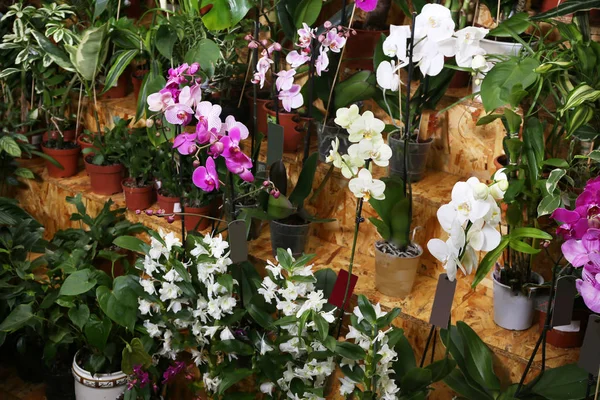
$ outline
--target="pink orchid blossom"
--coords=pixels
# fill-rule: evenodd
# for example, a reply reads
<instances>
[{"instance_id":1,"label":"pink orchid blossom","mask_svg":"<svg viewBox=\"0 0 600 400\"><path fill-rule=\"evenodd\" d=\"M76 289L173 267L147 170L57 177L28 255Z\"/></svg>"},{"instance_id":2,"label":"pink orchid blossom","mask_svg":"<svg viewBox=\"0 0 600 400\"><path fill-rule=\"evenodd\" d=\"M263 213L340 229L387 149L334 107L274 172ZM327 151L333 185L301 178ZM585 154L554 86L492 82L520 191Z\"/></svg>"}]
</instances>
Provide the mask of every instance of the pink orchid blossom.
<instances>
[{"instance_id":1,"label":"pink orchid blossom","mask_svg":"<svg viewBox=\"0 0 600 400\"><path fill-rule=\"evenodd\" d=\"M321 76L322 72L327 71L327 67L329 66L329 59L325 50L324 52L322 47L320 53L315 62L315 66L317 75Z\"/></svg>"},{"instance_id":2,"label":"pink orchid blossom","mask_svg":"<svg viewBox=\"0 0 600 400\"><path fill-rule=\"evenodd\" d=\"M148 96L147 99L148 106L150 111L157 112L162 112L169 106L174 104L173 96L170 91L163 92L162 90L157 93L154 93Z\"/></svg>"},{"instance_id":3,"label":"pink orchid blossom","mask_svg":"<svg viewBox=\"0 0 600 400\"><path fill-rule=\"evenodd\" d=\"M183 133L174 138L173 144L173 148L176 148L179 153L183 155L187 155L191 154L196 151L196 141L197 135L192 133Z\"/></svg>"},{"instance_id":4,"label":"pink orchid blossom","mask_svg":"<svg viewBox=\"0 0 600 400\"><path fill-rule=\"evenodd\" d=\"M180 66L176 68L169 68L168 75L169 79L167 80L166 87L173 87L178 88L180 84L184 83L186 80L185 76L182 75L188 70L189 66L186 62Z\"/></svg>"},{"instance_id":5,"label":"pink orchid blossom","mask_svg":"<svg viewBox=\"0 0 600 400\"><path fill-rule=\"evenodd\" d=\"M303 53L303 54L299 53L299 52L295 50L290 52L289 52L287 56L286 57L286 62L290 64L292 68L297 68L303 65L309 61L310 61L310 56L307 55Z\"/></svg>"},{"instance_id":6,"label":"pink orchid blossom","mask_svg":"<svg viewBox=\"0 0 600 400\"><path fill-rule=\"evenodd\" d=\"M294 84L289 91L281 91L279 94L279 98L282 102L283 107L287 112L291 112L292 109L296 109L301 107L304 103L303 97L301 93L301 86Z\"/></svg>"},{"instance_id":7,"label":"pink orchid blossom","mask_svg":"<svg viewBox=\"0 0 600 400\"><path fill-rule=\"evenodd\" d=\"M586 265L582 271L582 279L578 279L576 282L576 288L581 295L587 307L592 311L596 313L600 313L600 268L588 265Z\"/></svg>"},{"instance_id":8,"label":"pink orchid blossom","mask_svg":"<svg viewBox=\"0 0 600 400\"><path fill-rule=\"evenodd\" d=\"M185 86L179 94L179 103L184 104L188 106L193 108L197 106L201 101L202 95L201 86L197 84L193 86Z\"/></svg>"},{"instance_id":9,"label":"pink orchid blossom","mask_svg":"<svg viewBox=\"0 0 600 400\"><path fill-rule=\"evenodd\" d=\"M571 239L562 244L561 249L564 256L574 267L580 267L591 263L600 269L600 229L590 229L583 235L581 240Z\"/></svg>"},{"instance_id":10,"label":"pink orchid blossom","mask_svg":"<svg viewBox=\"0 0 600 400\"><path fill-rule=\"evenodd\" d=\"M374 10L377 6L378 0L355 0L356 7L366 12L370 12Z\"/></svg>"},{"instance_id":11,"label":"pink orchid blossom","mask_svg":"<svg viewBox=\"0 0 600 400\"><path fill-rule=\"evenodd\" d=\"M192 63L189 68L188 71L189 74L192 75L196 74L200 68L200 67L199 63L195 62L196 63Z\"/></svg>"},{"instance_id":12,"label":"pink orchid blossom","mask_svg":"<svg viewBox=\"0 0 600 400\"><path fill-rule=\"evenodd\" d=\"M577 210L573 211L562 208L558 208L552 213L551 218L555 219L560 224L556 232L559 236L566 240L571 239L581 239L582 237L588 229L588 221L586 217L581 215Z\"/></svg>"},{"instance_id":13,"label":"pink orchid blossom","mask_svg":"<svg viewBox=\"0 0 600 400\"><path fill-rule=\"evenodd\" d=\"M165 111L165 117L168 122L175 125L187 125L191 120L194 113L191 107L187 106L188 105L178 103L169 106Z\"/></svg>"},{"instance_id":14,"label":"pink orchid blossom","mask_svg":"<svg viewBox=\"0 0 600 400\"><path fill-rule=\"evenodd\" d=\"M302 28L297 31L299 38L298 36L298 41L297 46L302 48L306 48L310 47L312 39L316 37L312 29L305 23L303 23L303 28Z\"/></svg>"},{"instance_id":15,"label":"pink orchid blossom","mask_svg":"<svg viewBox=\"0 0 600 400\"><path fill-rule=\"evenodd\" d=\"M214 105L208 101L201 101L197 106L195 115L198 120L198 124L203 124L209 131L216 130L218 133L221 129L222 122L221 121L220 116L222 109L220 105Z\"/></svg>"},{"instance_id":16,"label":"pink orchid blossom","mask_svg":"<svg viewBox=\"0 0 600 400\"><path fill-rule=\"evenodd\" d=\"M289 70L283 70L278 72L277 75L278 77L276 81L276 86L278 91L287 90L291 89L294 82L294 76L297 70L291 69Z\"/></svg>"},{"instance_id":17,"label":"pink orchid blossom","mask_svg":"<svg viewBox=\"0 0 600 400\"><path fill-rule=\"evenodd\" d=\"M334 28L329 31L325 37L324 42L323 40L322 45L329 48L332 52L339 53L346 43L346 38L342 35L338 33L336 28Z\"/></svg>"},{"instance_id":18,"label":"pink orchid blossom","mask_svg":"<svg viewBox=\"0 0 600 400\"><path fill-rule=\"evenodd\" d=\"M195 185L201 189L206 192L211 192L219 189L219 180L218 175L215 164L213 158L209 157L206 161L206 166L201 166L195 169L192 176L192 180Z\"/></svg>"}]
</instances>

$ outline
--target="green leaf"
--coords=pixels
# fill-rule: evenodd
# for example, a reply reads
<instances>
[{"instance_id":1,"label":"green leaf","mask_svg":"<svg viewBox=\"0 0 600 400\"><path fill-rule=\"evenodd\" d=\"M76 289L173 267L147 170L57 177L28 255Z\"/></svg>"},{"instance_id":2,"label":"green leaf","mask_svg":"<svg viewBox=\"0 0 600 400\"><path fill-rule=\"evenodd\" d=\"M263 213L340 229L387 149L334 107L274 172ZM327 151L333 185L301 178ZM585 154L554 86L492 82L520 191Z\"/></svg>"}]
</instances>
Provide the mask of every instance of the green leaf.
<instances>
[{"instance_id":1,"label":"green leaf","mask_svg":"<svg viewBox=\"0 0 600 400\"><path fill-rule=\"evenodd\" d=\"M277 198L269 194L268 203L268 214L271 218L276 219L282 219L287 217L291 215L296 211L296 207L294 207L287 197L282 194Z\"/></svg>"},{"instance_id":2,"label":"green leaf","mask_svg":"<svg viewBox=\"0 0 600 400\"><path fill-rule=\"evenodd\" d=\"M557 168L561 168L565 169L570 167L569 166L568 162L563 159L551 158L552 159L548 159L544 160L543 165L548 166L556 167Z\"/></svg>"},{"instance_id":3,"label":"green leaf","mask_svg":"<svg viewBox=\"0 0 600 400\"><path fill-rule=\"evenodd\" d=\"M570 91L563 105L559 110L562 115L566 111L577 107L581 105L586 102L593 102L597 101L600 97L600 91L593 88L585 83L581 83L576 87Z\"/></svg>"},{"instance_id":4,"label":"green leaf","mask_svg":"<svg viewBox=\"0 0 600 400\"><path fill-rule=\"evenodd\" d=\"M69 308L68 315L72 322L82 331L88 321L90 316L90 310L86 304L81 304L77 307Z\"/></svg>"},{"instance_id":5,"label":"green leaf","mask_svg":"<svg viewBox=\"0 0 600 400\"><path fill-rule=\"evenodd\" d=\"M486 277L508 244L510 239L505 236L503 236L498 246L493 250L488 252L484 257L480 263L478 267L473 281L471 287L474 288Z\"/></svg>"},{"instance_id":6,"label":"green leaf","mask_svg":"<svg viewBox=\"0 0 600 400\"><path fill-rule=\"evenodd\" d=\"M371 325L376 324L377 320L375 310L373 306L367 298L363 295L358 295L358 305L359 309L366 321L368 321Z\"/></svg>"},{"instance_id":7,"label":"green leaf","mask_svg":"<svg viewBox=\"0 0 600 400\"><path fill-rule=\"evenodd\" d=\"M121 236L114 239L113 244L123 249L132 251L134 252L143 253L147 250L148 246L145 242L138 238L133 236Z\"/></svg>"},{"instance_id":8,"label":"green leaf","mask_svg":"<svg viewBox=\"0 0 600 400\"><path fill-rule=\"evenodd\" d=\"M377 92L377 88L375 84L375 74L371 71L360 71L336 85L334 90L335 96L335 102L334 107L337 109L348 106L353 103L364 100L373 98Z\"/></svg>"},{"instance_id":9,"label":"green leaf","mask_svg":"<svg viewBox=\"0 0 600 400\"><path fill-rule=\"evenodd\" d=\"M494 400L494 397L486 393L479 388L473 386L468 382L463 373L459 369L455 369L443 380L445 384L449 386L451 389L459 394L464 398L470 400Z\"/></svg>"},{"instance_id":10,"label":"green leaf","mask_svg":"<svg viewBox=\"0 0 600 400\"><path fill-rule=\"evenodd\" d=\"M14 172L15 175L21 177L25 179L34 179L35 176L34 175L32 171L26 168L17 168Z\"/></svg>"},{"instance_id":11,"label":"green leaf","mask_svg":"<svg viewBox=\"0 0 600 400\"><path fill-rule=\"evenodd\" d=\"M413 368L404 375L401 380L401 385L403 393L408 393L426 388L430 383L432 379L432 373L430 370L423 368Z\"/></svg>"},{"instance_id":12,"label":"green leaf","mask_svg":"<svg viewBox=\"0 0 600 400\"><path fill-rule=\"evenodd\" d=\"M228 293L232 293L233 291L233 278L231 275L227 274L223 274L223 275L218 276L217 281L221 286L225 287Z\"/></svg>"},{"instance_id":13,"label":"green leaf","mask_svg":"<svg viewBox=\"0 0 600 400\"><path fill-rule=\"evenodd\" d=\"M323 341L328 337L329 328L329 324L320 314L320 313L313 311L313 320L317 328L317 330L319 334L320 339Z\"/></svg>"},{"instance_id":14,"label":"green leaf","mask_svg":"<svg viewBox=\"0 0 600 400\"><path fill-rule=\"evenodd\" d=\"M557 368L547 369L541 376L537 383L532 387L531 391L549 400L569 400L584 399L586 394L587 378L587 372L574 364L569 364Z\"/></svg>"},{"instance_id":15,"label":"green leaf","mask_svg":"<svg viewBox=\"0 0 600 400\"><path fill-rule=\"evenodd\" d=\"M190 64L196 62L200 64L202 70L210 77L214 76L215 67L217 62L221 57L220 47L211 39L201 39L197 44L189 49L184 58L185 62Z\"/></svg>"},{"instance_id":16,"label":"green leaf","mask_svg":"<svg viewBox=\"0 0 600 400\"><path fill-rule=\"evenodd\" d=\"M85 293L93 288L97 284L97 280L94 272L90 269L82 269L84 270L79 270L71 274L66 278L61 287L59 292L60 296L76 296Z\"/></svg>"},{"instance_id":17,"label":"green leaf","mask_svg":"<svg viewBox=\"0 0 600 400\"><path fill-rule=\"evenodd\" d=\"M600 8L600 0L570 0L561 3L558 7L553 8L545 12L532 16L531 19L535 21L538 20L549 19L561 16L572 14L583 11L587 11Z\"/></svg>"},{"instance_id":18,"label":"green leaf","mask_svg":"<svg viewBox=\"0 0 600 400\"><path fill-rule=\"evenodd\" d=\"M296 7L294 14L294 19L296 28L298 29L303 27L303 22L310 26L315 23L318 17L322 7L323 1L321 0L302 0Z\"/></svg>"},{"instance_id":19,"label":"green leaf","mask_svg":"<svg viewBox=\"0 0 600 400\"><path fill-rule=\"evenodd\" d=\"M245 368L236 368L238 369L228 370L220 374L221 381L218 388L218 394L222 395L225 391L235 384L246 378L250 376L254 373L252 370Z\"/></svg>"},{"instance_id":20,"label":"green leaf","mask_svg":"<svg viewBox=\"0 0 600 400\"><path fill-rule=\"evenodd\" d=\"M457 364L456 361L450 358L443 358L445 359L435 361L424 368L431 370L432 374L431 383L437 382L443 379L451 373L455 369Z\"/></svg>"},{"instance_id":21,"label":"green leaf","mask_svg":"<svg viewBox=\"0 0 600 400\"><path fill-rule=\"evenodd\" d=\"M59 66L64 69L70 72L74 72L77 70L66 53L62 51L59 47L51 43L42 33L35 30L31 30L31 33L34 37L44 52L46 54Z\"/></svg>"},{"instance_id":22,"label":"green leaf","mask_svg":"<svg viewBox=\"0 0 600 400\"><path fill-rule=\"evenodd\" d=\"M528 57L520 60L516 59L511 59L498 63L488 72L483 80L481 87L481 96L486 112L489 112L510 103L510 97L514 87L518 85L524 89L530 87L537 80L537 75L533 70L539 66L539 61L534 58ZM510 104L514 106L518 106L518 104Z\"/></svg>"},{"instance_id":23,"label":"green leaf","mask_svg":"<svg viewBox=\"0 0 600 400\"><path fill-rule=\"evenodd\" d=\"M271 329L273 326L273 317L268 313L261 309L255 304L251 302L251 303L247 305L246 309L253 320L265 329Z\"/></svg>"},{"instance_id":24,"label":"green leaf","mask_svg":"<svg viewBox=\"0 0 600 400\"><path fill-rule=\"evenodd\" d=\"M329 299L330 296L333 290L334 285L337 278L337 274L330 267L325 269L321 269L315 272L314 276L317 280L315 286L316 290L322 290L324 294L324 298Z\"/></svg>"},{"instance_id":25,"label":"green leaf","mask_svg":"<svg viewBox=\"0 0 600 400\"><path fill-rule=\"evenodd\" d=\"M513 37L514 34L518 35L524 32L532 24L529 20L529 14L525 12L521 12L513 15L508 19L501 22L497 27L489 31L489 36L504 37Z\"/></svg>"},{"instance_id":26,"label":"green leaf","mask_svg":"<svg viewBox=\"0 0 600 400\"><path fill-rule=\"evenodd\" d=\"M526 227L520 227L514 229L508 236L512 239L528 238L546 240L553 240L553 236L546 232L536 228Z\"/></svg>"},{"instance_id":27,"label":"green leaf","mask_svg":"<svg viewBox=\"0 0 600 400\"><path fill-rule=\"evenodd\" d=\"M105 39L107 31L106 24L85 30L77 47L65 46L71 55L71 59L80 75L88 82L92 82L95 78L100 68L101 57L104 49Z\"/></svg>"},{"instance_id":28,"label":"green leaf","mask_svg":"<svg viewBox=\"0 0 600 400\"><path fill-rule=\"evenodd\" d=\"M16 158L21 157L22 153L21 148L13 138L9 136L2 136L0 139L0 149L6 152L11 156Z\"/></svg>"},{"instance_id":29,"label":"green leaf","mask_svg":"<svg viewBox=\"0 0 600 400\"><path fill-rule=\"evenodd\" d=\"M563 169L558 168L551 171L548 178L546 182L546 189L549 194L553 194L557 187L558 182L559 182L562 177L566 175L566 171Z\"/></svg>"},{"instance_id":30,"label":"green leaf","mask_svg":"<svg viewBox=\"0 0 600 400\"><path fill-rule=\"evenodd\" d=\"M252 6L252 3L248 0L202 0L201 5L201 9L211 4L212 8L201 18L208 30L215 31L227 29L237 25L246 15Z\"/></svg>"},{"instance_id":31,"label":"green leaf","mask_svg":"<svg viewBox=\"0 0 600 400\"><path fill-rule=\"evenodd\" d=\"M119 54L115 61L110 68L106 76L104 87L103 91L99 94L105 93L116 85L119 78L122 74L127 66L130 65L131 61L139 54L139 50L125 50Z\"/></svg>"},{"instance_id":32,"label":"green leaf","mask_svg":"<svg viewBox=\"0 0 600 400\"><path fill-rule=\"evenodd\" d=\"M148 353L144 347L142 341L138 338L133 338L131 343L126 345L123 350L122 354L122 358L121 367L122 371L128 375L133 375L133 367L137 365L141 365L145 369L149 368L152 364L152 357Z\"/></svg>"},{"instance_id":33,"label":"green leaf","mask_svg":"<svg viewBox=\"0 0 600 400\"><path fill-rule=\"evenodd\" d=\"M168 24L163 24L157 29L156 40L156 48L160 54L164 56L166 59L170 60L172 57L173 48L178 39L177 32Z\"/></svg>"},{"instance_id":34,"label":"green leaf","mask_svg":"<svg viewBox=\"0 0 600 400\"><path fill-rule=\"evenodd\" d=\"M398 355L397 360L393 364L393 368L397 376L401 378L411 370L417 366L415 357L413 349L408 340L401 329L394 328L393 332L395 332L398 336L397 342L394 347L390 345Z\"/></svg>"},{"instance_id":35,"label":"green leaf","mask_svg":"<svg viewBox=\"0 0 600 400\"><path fill-rule=\"evenodd\" d=\"M102 352L106 348L106 344L112 328L112 324L109 318L105 318L101 321L96 315L92 315L89 320L86 324L84 329L85 336L89 345L96 348Z\"/></svg>"},{"instance_id":36,"label":"green leaf","mask_svg":"<svg viewBox=\"0 0 600 400\"><path fill-rule=\"evenodd\" d=\"M356 344L348 342L337 342L335 349L335 352L339 355L345 358L352 360L360 360L366 358L366 353L361 347Z\"/></svg>"},{"instance_id":37,"label":"green leaf","mask_svg":"<svg viewBox=\"0 0 600 400\"><path fill-rule=\"evenodd\" d=\"M94 11L93 19L97 18L106 10L109 0L95 0L95 4Z\"/></svg>"},{"instance_id":38,"label":"green leaf","mask_svg":"<svg viewBox=\"0 0 600 400\"><path fill-rule=\"evenodd\" d=\"M551 194L544 196L538 205L537 209L538 217L540 217L544 215L548 215L555 211L555 210L561 206L562 202L561 198L559 194Z\"/></svg>"},{"instance_id":39,"label":"green leaf","mask_svg":"<svg viewBox=\"0 0 600 400\"><path fill-rule=\"evenodd\" d=\"M139 285L133 276L126 275L114 278L112 290L105 286L98 287L96 291L96 295L101 309L108 317L116 323L128 329L133 332L137 316Z\"/></svg>"},{"instance_id":40,"label":"green leaf","mask_svg":"<svg viewBox=\"0 0 600 400\"><path fill-rule=\"evenodd\" d=\"M249 345L238 340L234 339L232 340L226 340L220 341L213 345L211 349L212 352L216 352L233 353L238 354L244 356L249 356L254 354L254 349Z\"/></svg>"},{"instance_id":41,"label":"green leaf","mask_svg":"<svg viewBox=\"0 0 600 400\"><path fill-rule=\"evenodd\" d=\"M522 253L529 254L537 254L542 250L533 248L532 246L527 243L517 240L511 240L509 243L509 247L514 250Z\"/></svg>"},{"instance_id":42,"label":"green leaf","mask_svg":"<svg viewBox=\"0 0 600 400\"><path fill-rule=\"evenodd\" d=\"M301 171L296 185L289 197L290 202L297 207L301 207L306 199L312 191L313 183L318 161L318 153L313 153L305 161Z\"/></svg>"},{"instance_id":43,"label":"green leaf","mask_svg":"<svg viewBox=\"0 0 600 400\"><path fill-rule=\"evenodd\" d=\"M16 331L20 329L26 325L35 317L32 310L32 303L26 304L20 304L14 308L8 316L0 324L0 331L5 332L12 332Z\"/></svg>"},{"instance_id":44,"label":"green leaf","mask_svg":"<svg viewBox=\"0 0 600 400\"><path fill-rule=\"evenodd\" d=\"M487 346L478 336L466 323L459 321L457 324L458 333L463 337L463 342L465 346L465 360L468 373L473 379L483 387L489 390L500 391L500 383L498 378L493 369L493 354Z\"/></svg>"}]
</instances>

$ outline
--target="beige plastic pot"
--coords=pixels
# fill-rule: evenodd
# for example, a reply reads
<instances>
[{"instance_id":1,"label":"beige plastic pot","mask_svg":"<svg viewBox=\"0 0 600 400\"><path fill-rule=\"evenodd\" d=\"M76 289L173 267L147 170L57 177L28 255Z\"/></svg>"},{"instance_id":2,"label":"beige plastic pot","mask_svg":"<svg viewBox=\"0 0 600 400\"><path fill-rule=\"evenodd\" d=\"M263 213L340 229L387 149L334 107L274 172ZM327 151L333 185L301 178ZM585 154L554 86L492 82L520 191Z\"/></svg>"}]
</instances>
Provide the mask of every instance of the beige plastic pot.
<instances>
[{"instance_id":1,"label":"beige plastic pot","mask_svg":"<svg viewBox=\"0 0 600 400\"><path fill-rule=\"evenodd\" d=\"M75 382L75 395L77 400L115 400L125 391L127 382L127 375L121 371L109 374L100 374L92 375L78 365L76 361L78 359L79 351L73 359L72 372Z\"/></svg>"},{"instance_id":2,"label":"beige plastic pot","mask_svg":"<svg viewBox=\"0 0 600 400\"><path fill-rule=\"evenodd\" d=\"M420 263L420 259L423 253L422 248L415 244L419 251L418 255L414 257L399 257L389 254L384 253L379 250L376 242L375 247L375 279L376 289L383 294L394 297L402 298L407 296L411 292Z\"/></svg>"}]
</instances>

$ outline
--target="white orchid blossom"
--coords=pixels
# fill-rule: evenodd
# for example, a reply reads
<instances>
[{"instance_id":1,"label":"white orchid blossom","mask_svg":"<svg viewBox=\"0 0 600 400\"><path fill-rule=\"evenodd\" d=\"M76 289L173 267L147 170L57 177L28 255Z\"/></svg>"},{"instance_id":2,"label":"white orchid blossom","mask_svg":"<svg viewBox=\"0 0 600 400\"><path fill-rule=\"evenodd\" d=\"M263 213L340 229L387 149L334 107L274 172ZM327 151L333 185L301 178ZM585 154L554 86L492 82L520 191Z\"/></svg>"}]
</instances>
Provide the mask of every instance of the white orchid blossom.
<instances>
[{"instance_id":1,"label":"white orchid blossom","mask_svg":"<svg viewBox=\"0 0 600 400\"><path fill-rule=\"evenodd\" d=\"M494 182L490 188L490 192L493 197L497 200L502 200L507 189L509 185L508 178L505 172L505 168L501 168L494 174L492 178Z\"/></svg>"},{"instance_id":2,"label":"white orchid blossom","mask_svg":"<svg viewBox=\"0 0 600 400\"><path fill-rule=\"evenodd\" d=\"M455 24L449 9L439 4L427 4L421 9L421 13L416 17L415 24L415 40L420 39L425 37L432 41L439 42L452 37L454 33Z\"/></svg>"},{"instance_id":3,"label":"white orchid blossom","mask_svg":"<svg viewBox=\"0 0 600 400\"><path fill-rule=\"evenodd\" d=\"M396 65L396 63L393 59L392 61L383 61L378 65L376 73L376 78L378 85L384 89L394 91L398 91L401 83L401 80L399 74L399 70L407 64L400 64Z\"/></svg>"},{"instance_id":4,"label":"white orchid blossom","mask_svg":"<svg viewBox=\"0 0 600 400\"><path fill-rule=\"evenodd\" d=\"M358 173L357 177L350 180L349 183L349 188L357 198L363 198L367 201L371 198L378 200L383 200L385 197L384 193L385 189L385 183L378 179L374 179L368 169L361 169Z\"/></svg>"},{"instance_id":5,"label":"white orchid blossom","mask_svg":"<svg viewBox=\"0 0 600 400\"><path fill-rule=\"evenodd\" d=\"M348 129L353 122L360 118L359 109L356 104L352 104L349 108L341 108L336 111L336 118L333 120L336 124L345 129Z\"/></svg>"},{"instance_id":6,"label":"white orchid blossom","mask_svg":"<svg viewBox=\"0 0 600 400\"><path fill-rule=\"evenodd\" d=\"M467 68L472 67L473 62L475 57L479 56L480 57L484 56L486 52L480 45L480 41L486 36L489 30L483 28L473 27L467 27L460 30L455 33L456 39L456 54L455 58L458 66Z\"/></svg>"},{"instance_id":7,"label":"white orchid blossom","mask_svg":"<svg viewBox=\"0 0 600 400\"><path fill-rule=\"evenodd\" d=\"M361 158L365 159L371 159L377 166L385 167L389 165L389 160L392 156L392 151L390 147L386 144L382 138L370 140L363 139L357 144L352 145L351 147L356 146L358 149L358 153Z\"/></svg>"},{"instance_id":8,"label":"white orchid blossom","mask_svg":"<svg viewBox=\"0 0 600 400\"><path fill-rule=\"evenodd\" d=\"M423 38L414 47L413 59L417 64L424 75L435 76L441 72L444 66L445 58L454 56L456 52L455 41L453 38L448 38L438 41L427 38Z\"/></svg>"},{"instance_id":9,"label":"white orchid blossom","mask_svg":"<svg viewBox=\"0 0 600 400\"><path fill-rule=\"evenodd\" d=\"M366 111L363 115L352 123L348 129L349 136L349 140L354 143L357 143L364 139L370 140L376 138L381 138L382 133L385 128L385 123L379 119L375 118L374 114L370 111Z\"/></svg>"},{"instance_id":10,"label":"white orchid blossom","mask_svg":"<svg viewBox=\"0 0 600 400\"><path fill-rule=\"evenodd\" d=\"M405 61L407 57L407 40L410 35L410 26L402 26L390 25L390 35L384 40L383 47L383 51L386 56L391 57L395 57L400 60Z\"/></svg>"}]
</instances>

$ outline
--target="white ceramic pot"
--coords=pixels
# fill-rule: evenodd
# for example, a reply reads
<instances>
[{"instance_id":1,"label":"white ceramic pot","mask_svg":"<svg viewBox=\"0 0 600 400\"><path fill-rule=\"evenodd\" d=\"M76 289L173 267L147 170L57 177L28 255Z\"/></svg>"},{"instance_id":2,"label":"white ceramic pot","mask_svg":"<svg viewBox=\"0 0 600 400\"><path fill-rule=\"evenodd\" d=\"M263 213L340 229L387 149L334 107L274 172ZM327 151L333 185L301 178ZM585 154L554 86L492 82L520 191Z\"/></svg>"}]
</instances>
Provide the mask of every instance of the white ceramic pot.
<instances>
[{"instance_id":1,"label":"white ceramic pot","mask_svg":"<svg viewBox=\"0 0 600 400\"><path fill-rule=\"evenodd\" d=\"M127 382L127 375L120 371L115 373L107 374L100 374L92 375L87 371L83 369L76 363L79 353L79 351L74 358L72 366L72 372L75 383L75 394L77 400L115 400L125 391Z\"/></svg>"},{"instance_id":2,"label":"white ceramic pot","mask_svg":"<svg viewBox=\"0 0 600 400\"><path fill-rule=\"evenodd\" d=\"M533 295L527 296L520 291L515 292L508 286L498 282L494 273L492 273L493 281L494 320L496 324L505 329L512 330L526 330L532 326L534 313L534 302ZM537 284L541 284L545 281L542 276L532 271L532 281Z\"/></svg>"},{"instance_id":3,"label":"white ceramic pot","mask_svg":"<svg viewBox=\"0 0 600 400\"><path fill-rule=\"evenodd\" d=\"M494 55L509 56L517 56L522 48L522 44L514 42L504 42L496 41L488 39L483 39L480 41L480 45L486 52L486 56L494 54ZM472 89L472 93L476 93L480 91L481 87L481 84L477 85L474 83L479 80L480 81L484 78L484 74L477 74L473 80ZM479 95L475 99L480 100Z\"/></svg>"}]
</instances>

